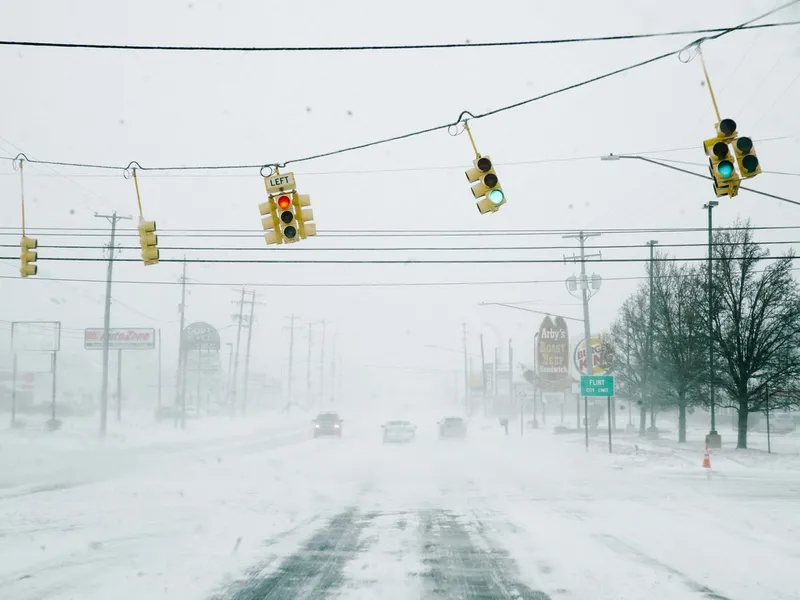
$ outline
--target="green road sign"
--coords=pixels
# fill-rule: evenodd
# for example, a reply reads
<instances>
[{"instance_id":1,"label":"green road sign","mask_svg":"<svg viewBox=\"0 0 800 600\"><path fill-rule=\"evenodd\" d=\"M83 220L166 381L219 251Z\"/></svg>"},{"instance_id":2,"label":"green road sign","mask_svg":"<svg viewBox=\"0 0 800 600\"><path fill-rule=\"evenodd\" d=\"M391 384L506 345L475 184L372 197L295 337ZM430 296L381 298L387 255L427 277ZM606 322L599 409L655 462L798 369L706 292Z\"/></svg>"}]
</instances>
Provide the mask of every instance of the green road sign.
<instances>
[{"instance_id":1,"label":"green road sign","mask_svg":"<svg viewBox=\"0 0 800 600\"><path fill-rule=\"evenodd\" d=\"M601 376L591 376L581 375L581 395L591 397L609 397L615 395L614 384L614 376L607 375Z\"/></svg>"}]
</instances>

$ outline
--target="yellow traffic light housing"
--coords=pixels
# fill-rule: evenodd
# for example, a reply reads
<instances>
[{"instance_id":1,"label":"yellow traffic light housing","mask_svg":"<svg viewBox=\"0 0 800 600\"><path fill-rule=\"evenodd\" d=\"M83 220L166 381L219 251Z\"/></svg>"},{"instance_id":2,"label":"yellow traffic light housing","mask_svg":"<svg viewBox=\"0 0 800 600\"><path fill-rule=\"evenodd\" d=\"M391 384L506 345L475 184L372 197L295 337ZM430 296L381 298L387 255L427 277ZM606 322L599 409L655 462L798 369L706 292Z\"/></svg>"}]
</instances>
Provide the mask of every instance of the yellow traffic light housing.
<instances>
[{"instance_id":1,"label":"yellow traffic light housing","mask_svg":"<svg viewBox=\"0 0 800 600\"><path fill-rule=\"evenodd\" d=\"M34 276L37 275L38 269L37 265L33 264L38 260L38 253L34 251L38 246L38 241L33 238L29 238L23 235L20 244L21 251L20 258L21 262L20 273L22 277Z\"/></svg>"},{"instance_id":2,"label":"yellow traffic light housing","mask_svg":"<svg viewBox=\"0 0 800 600\"><path fill-rule=\"evenodd\" d=\"M479 156L473 161L473 167L467 170L465 174L469 182L474 184L471 189L474 197L479 201L476 204L480 213L484 214L488 212L496 212L500 206L506 203L506 199L491 160L488 156Z\"/></svg>"},{"instance_id":3,"label":"yellow traffic light housing","mask_svg":"<svg viewBox=\"0 0 800 600\"><path fill-rule=\"evenodd\" d=\"M259 210L262 217L262 225L265 232L265 240L268 245L281 243L281 232L278 223L278 219L276 211L276 205L272 196L269 196L267 201L259 204Z\"/></svg>"},{"instance_id":4,"label":"yellow traffic light housing","mask_svg":"<svg viewBox=\"0 0 800 600\"><path fill-rule=\"evenodd\" d=\"M139 239L141 250L141 256L146 266L159 263L159 250L157 247L158 239L155 233L156 229L156 225L155 221L148 221L140 219L138 226Z\"/></svg>"},{"instance_id":5,"label":"yellow traffic light housing","mask_svg":"<svg viewBox=\"0 0 800 600\"><path fill-rule=\"evenodd\" d=\"M750 137L741 137L736 139L733 145L735 154L741 177L746 178L754 177L762 172L759 161L753 147L753 143Z\"/></svg>"},{"instance_id":6,"label":"yellow traffic light housing","mask_svg":"<svg viewBox=\"0 0 800 600\"><path fill-rule=\"evenodd\" d=\"M299 194L295 193L293 196L293 202L296 208L296 216L299 226L299 234L302 239L306 239L307 237L316 235L316 224L312 222L314 217L312 208L310 208L311 202L311 198L309 194Z\"/></svg>"}]
</instances>

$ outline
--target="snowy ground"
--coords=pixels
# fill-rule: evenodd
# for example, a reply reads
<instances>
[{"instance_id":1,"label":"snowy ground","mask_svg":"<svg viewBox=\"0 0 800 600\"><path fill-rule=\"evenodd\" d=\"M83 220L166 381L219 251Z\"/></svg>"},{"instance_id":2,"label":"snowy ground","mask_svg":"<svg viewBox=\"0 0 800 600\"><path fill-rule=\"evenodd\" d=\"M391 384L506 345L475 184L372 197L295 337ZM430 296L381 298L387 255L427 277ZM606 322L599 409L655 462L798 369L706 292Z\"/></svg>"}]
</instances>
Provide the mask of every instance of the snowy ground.
<instances>
[{"instance_id":1,"label":"snowy ground","mask_svg":"<svg viewBox=\"0 0 800 600\"><path fill-rule=\"evenodd\" d=\"M716 465L709 479L701 467L702 453L690 461L655 444L637 452L621 439L616 453L609 455L598 439L585 452L582 437L554 435L546 429L503 435L496 423L471 422L467 441L438 441L433 423L421 423L418 441L407 445L382 445L376 423L346 418L344 439L310 439L307 424L287 423L283 429L263 425L210 443L188 443L120 472L106 473L77 485L0 496L0 596L22 600L164 599L235 600L308 598L389 599L395 598L657 600L697 598L739 600L800 598L800 512L800 470L756 461Z\"/></svg>"}]
</instances>

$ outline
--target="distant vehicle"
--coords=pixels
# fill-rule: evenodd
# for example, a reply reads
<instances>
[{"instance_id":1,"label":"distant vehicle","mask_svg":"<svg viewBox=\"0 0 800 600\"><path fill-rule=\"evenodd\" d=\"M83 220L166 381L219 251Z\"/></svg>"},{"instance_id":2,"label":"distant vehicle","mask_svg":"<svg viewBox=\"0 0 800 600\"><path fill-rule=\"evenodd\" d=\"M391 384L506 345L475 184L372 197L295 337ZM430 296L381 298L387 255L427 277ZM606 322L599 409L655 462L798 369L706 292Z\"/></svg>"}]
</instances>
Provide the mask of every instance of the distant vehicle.
<instances>
[{"instance_id":1,"label":"distant vehicle","mask_svg":"<svg viewBox=\"0 0 800 600\"><path fill-rule=\"evenodd\" d=\"M770 432L775 433L790 433L796 430L796 425L793 416L787 413L771 413L770 415L769 424ZM766 422L763 422L763 428L766 432Z\"/></svg>"},{"instance_id":2,"label":"distant vehicle","mask_svg":"<svg viewBox=\"0 0 800 600\"><path fill-rule=\"evenodd\" d=\"M438 422L440 439L443 438L462 438L466 437L466 423L464 419L460 417L446 417Z\"/></svg>"},{"instance_id":3,"label":"distant vehicle","mask_svg":"<svg viewBox=\"0 0 800 600\"><path fill-rule=\"evenodd\" d=\"M312 421L314 426L314 437L329 436L341 437L342 433L342 420L336 412L324 412L318 414L316 418Z\"/></svg>"},{"instance_id":4,"label":"distant vehicle","mask_svg":"<svg viewBox=\"0 0 800 600\"><path fill-rule=\"evenodd\" d=\"M416 436L416 426L408 421L396 420L387 422L381 426L383 430L383 442L398 443L414 441Z\"/></svg>"}]
</instances>

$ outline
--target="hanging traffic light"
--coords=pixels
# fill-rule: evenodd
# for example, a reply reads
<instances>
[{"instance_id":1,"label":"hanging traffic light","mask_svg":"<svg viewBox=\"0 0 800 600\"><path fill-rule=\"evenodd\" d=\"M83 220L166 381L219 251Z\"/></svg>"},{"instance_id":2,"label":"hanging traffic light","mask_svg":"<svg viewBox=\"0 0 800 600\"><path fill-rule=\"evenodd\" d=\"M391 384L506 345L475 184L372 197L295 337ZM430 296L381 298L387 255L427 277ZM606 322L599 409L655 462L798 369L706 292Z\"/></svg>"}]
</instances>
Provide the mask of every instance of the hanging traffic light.
<instances>
[{"instance_id":1,"label":"hanging traffic light","mask_svg":"<svg viewBox=\"0 0 800 600\"><path fill-rule=\"evenodd\" d=\"M298 223L296 219L295 210L291 195L287 194L280 194L275 199L280 230L286 244L298 240Z\"/></svg>"},{"instance_id":2,"label":"hanging traffic light","mask_svg":"<svg viewBox=\"0 0 800 600\"><path fill-rule=\"evenodd\" d=\"M716 137L704 141L704 150L709 159L709 170L714 182L714 190L717 197L728 195L732 197L738 194L740 180L736 171L730 151L729 144L736 139L736 123L730 119L722 119L717 127L718 133Z\"/></svg>"},{"instance_id":3,"label":"hanging traffic light","mask_svg":"<svg viewBox=\"0 0 800 600\"><path fill-rule=\"evenodd\" d=\"M262 225L265 232L265 240L268 245L281 243L280 232L275 202L271 195L267 201L259 204L259 209L262 216Z\"/></svg>"},{"instance_id":4,"label":"hanging traffic light","mask_svg":"<svg viewBox=\"0 0 800 600\"><path fill-rule=\"evenodd\" d=\"M506 199L491 160L488 156L478 156L473 162L473 168L469 169L465 172L467 178L469 182L474 184L471 189L474 197L479 201L476 204L480 213L484 214L488 212L496 212L501 205L505 204Z\"/></svg>"},{"instance_id":5,"label":"hanging traffic light","mask_svg":"<svg viewBox=\"0 0 800 600\"><path fill-rule=\"evenodd\" d=\"M751 138L747 137L739 137L734 143L734 151L739 168L739 172L743 178L751 178L761 173L761 168L756 154L753 148L753 143Z\"/></svg>"},{"instance_id":6,"label":"hanging traffic light","mask_svg":"<svg viewBox=\"0 0 800 600\"><path fill-rule=\"evenodd\" d=\"M138 229L141 251L141 257L146 265L151 265L159 263L159 250L157 247L158 239L155 233L156 229L156 225L155 221L147 221L141 218L138 225Z\"/></svg>"},{"instance_id":7,"label":"hanging traffic light","mask_svg":"<svg viewBox=\"0 0 800 600\"><path fill-rule=\"evenodd\" d=\"M38 241L33 238L29 238L23 235L20 244L21 251L20 258L21 262L20 273L22 277L34 276L37 275L38 269L37 265L35 264L38 258L38 253L34 251L38 246Z\"/></svg>"},{"instance_id":8,"label":"hanging traffic light","mask_svg":"<svg viewBox=\"0 0 800 600\"><path fill-rule=\"evenodd\" d=\"M309 236L316 236L316 224L311 222L314 217L312 208L310 208L311 202L311 198L309 194L299 194L295 193L293 200L295 205L300 209L296 211L296 215L299 226L299 233L301 238L305 239Z\"/></svg>"}]
</instances>

